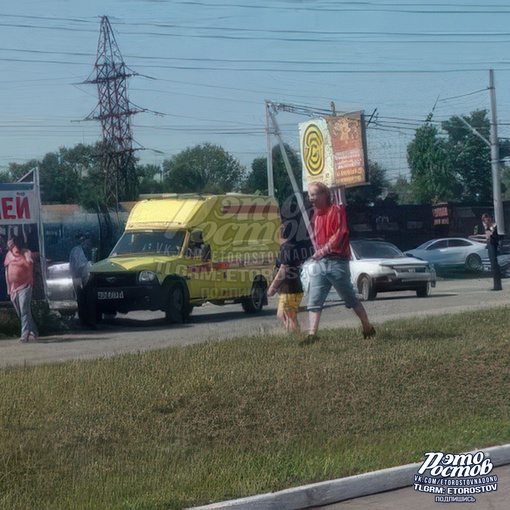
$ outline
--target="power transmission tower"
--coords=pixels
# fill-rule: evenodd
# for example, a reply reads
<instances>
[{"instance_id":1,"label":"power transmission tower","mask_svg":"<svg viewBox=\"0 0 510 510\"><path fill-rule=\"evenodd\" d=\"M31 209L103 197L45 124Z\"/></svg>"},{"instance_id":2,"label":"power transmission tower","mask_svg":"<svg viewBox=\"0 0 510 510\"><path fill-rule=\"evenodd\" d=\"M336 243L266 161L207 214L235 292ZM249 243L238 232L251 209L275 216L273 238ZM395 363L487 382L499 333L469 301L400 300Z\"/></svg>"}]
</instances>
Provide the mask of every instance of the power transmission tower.
<instances>
[{"instance_id":1,"label":"power transmission tower","mask_svg":"<svg viewBox=\"0 0 510 510\"><path fill-rule=\"evenodd\" d=\"M96 59L93 72L94 78L84 82L97 85L99 100L97 107L85 120L100 120L102 128L104 187L106 204L108 208L116 207L119 199L128 200L136 200L137 184L132 132L131 125L131 116L144 110L133 108L128 98L127 87L127 79L137 73L129 72L124 62L109 21L107 16L102 16L101 25Z\"/></svg>"}]
</instances>

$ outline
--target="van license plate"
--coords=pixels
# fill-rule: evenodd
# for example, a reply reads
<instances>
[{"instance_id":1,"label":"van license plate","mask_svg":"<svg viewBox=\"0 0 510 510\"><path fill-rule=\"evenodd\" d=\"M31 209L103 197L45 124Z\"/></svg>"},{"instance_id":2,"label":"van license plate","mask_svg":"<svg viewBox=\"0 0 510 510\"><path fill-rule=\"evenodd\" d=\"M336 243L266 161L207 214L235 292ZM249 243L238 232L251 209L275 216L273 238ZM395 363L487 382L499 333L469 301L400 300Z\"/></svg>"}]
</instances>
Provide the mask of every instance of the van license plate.
<instances>
[{"instance_id":1,"label":"van license plate","mask_svg":"<svg viewBox=\"0 0 510 510\"><path fill-rule=\"evenodd\" d=\"M98 290L97 295L98 300L123 299L124 295L123 291L99 291Z\"/></svg>"}]
</instances>

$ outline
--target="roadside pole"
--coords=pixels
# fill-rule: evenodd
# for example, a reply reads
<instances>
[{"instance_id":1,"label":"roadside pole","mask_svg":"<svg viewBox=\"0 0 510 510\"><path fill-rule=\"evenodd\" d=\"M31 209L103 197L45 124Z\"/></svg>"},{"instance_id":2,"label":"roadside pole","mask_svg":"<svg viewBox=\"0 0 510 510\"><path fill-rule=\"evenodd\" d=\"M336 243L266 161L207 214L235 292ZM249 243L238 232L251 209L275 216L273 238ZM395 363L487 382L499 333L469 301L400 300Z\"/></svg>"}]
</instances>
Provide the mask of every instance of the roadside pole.
<instances>
[{"instance_id":1,"label":"roadside pole","mask_svg":"<svg viewBox=\"0 0 510 510\"><path fill-rule=\"evenodd\" d=\"M489 85L491 104L491 127L490 136L491 158L492 177L493 189L493 197L495 218L497 226L498 234L503 235L505 234L505 228L503 207L501 191L500 166L499 145L497 125L496 97L495 92L494 72L492 69L489 71L490 75L490 85Z\"/></svg>"},{"instance_id":2,"label":"roadside pole","mask_svg":"<svg viewBox=\"0 0 510 510\"><path fill-rule=\"evenodd\" d=\"M273 171L272 156L271 137L270 116L270 112L269 110L270 106L268 101L266 101L266 119L267 141L267 151L268 149L267 165L268 192L268 197L274 197L274 182Z\"/></svg>"},{"instance_id":3,"label":"roadside pole","mask_svg":"<svg viewBox=\"0 0 510 510\"><path fill-rule=\"evenodd\" d=\"M302 193L298 186L291 167L281 135L279 127L273 112L272 113L268 106L267 113L271 121L278 140L283 159L287 173L292 185L300 211L302 216L310 238L315 247L313 233L313 231L309 217L306 211Z\"/></svg>"},{"instance_id":4,"label":"roadside pole","mask_svg":"<svg viewBox=\"0 0 510 510\"><path fill-rule=\"evenodd\" d=\"M498 234L505 235L505 228L504 215L501 191L500 162L499 151L499 143L497 125L497 116L494 75L494 71L490 69L490 82L489 86L491 107L490 140L488 140L482 135L461 116L458 116L459 120L490 147L491 153L492 188L493 194L494 216L497 226Z\"/></svg>"}]
</instances>

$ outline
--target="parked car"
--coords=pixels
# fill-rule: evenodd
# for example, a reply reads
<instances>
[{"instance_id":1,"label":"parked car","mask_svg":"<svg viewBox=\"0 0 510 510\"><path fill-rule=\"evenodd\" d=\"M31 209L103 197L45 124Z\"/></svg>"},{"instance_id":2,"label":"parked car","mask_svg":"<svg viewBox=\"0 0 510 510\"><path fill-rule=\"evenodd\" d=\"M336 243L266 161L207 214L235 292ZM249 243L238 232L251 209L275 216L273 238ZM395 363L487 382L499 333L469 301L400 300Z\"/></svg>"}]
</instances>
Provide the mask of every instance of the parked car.
<instances>
[{"instance_id":1,"label":"parked car","mask_svg":"<svg viewBox=\"0 0 510 510\"><path fill-rule=\"evenodd\" d=\"M59 262L57 263L49 263L47 269L47 277L46 281L48 294L48 299L53 302L62 302L66 301L75 302L76 299L68 262Z\"/></svg>"},{"instance_id":2,"label":"parked car","mask_svg":"<svg viewBox=\"0 0 510 510\"><path fill-rule=\"evenodd\" d=\"M487 252L486 245L478 241L465 238L442 238L430 240L426 242L414 249L406 252L409 255L433 263L436 270L462 270L470 272L483 271L483 259L487 257Z\"/></svg>"},{"instance_id":3,"label":"parked car","mask_svg":"<svg viewBox=\"0 0 510 510\"><path fill-rule=\"evenodd\" d=\"M398 248L390 242L366 240L352 240L351 245L351 260L350 264L351 278L354 286L361 296L362 300L373 300L379 292L401 291L406 290L415 291L418 297L428 297L432 287L436 286L436 273L433 266L427 262L406 255Z\"/></svg>"}]
</instances>

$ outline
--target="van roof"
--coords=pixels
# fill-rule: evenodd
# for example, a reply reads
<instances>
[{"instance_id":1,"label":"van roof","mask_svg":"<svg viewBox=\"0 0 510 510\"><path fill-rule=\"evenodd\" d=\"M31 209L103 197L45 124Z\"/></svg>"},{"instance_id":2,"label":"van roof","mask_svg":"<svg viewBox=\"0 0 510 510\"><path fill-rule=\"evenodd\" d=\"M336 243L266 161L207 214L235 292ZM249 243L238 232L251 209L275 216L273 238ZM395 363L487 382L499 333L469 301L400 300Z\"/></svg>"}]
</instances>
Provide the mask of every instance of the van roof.
<instances>
[{"instance_id":1,"label":"van roof","mask_svg":"<svg viewBox=\"0 0 510 510\"><path fill-rule=\"evenodd\" d=\"M267 214L272 217L279 216L278 204L274 198L263 196L238 194L216 195L176 194L166 194L153 196L137 202L131 212L126 225L126 230L137 230L141 228L150 229L165 229L186 228L195 226L206 220L211 210L217 205L222 214L237 214L260 213Z\"/></svg>"}]
</instances>

